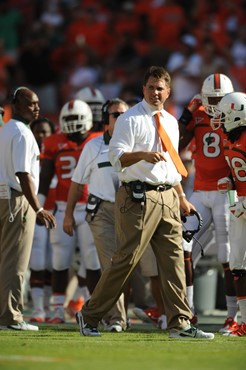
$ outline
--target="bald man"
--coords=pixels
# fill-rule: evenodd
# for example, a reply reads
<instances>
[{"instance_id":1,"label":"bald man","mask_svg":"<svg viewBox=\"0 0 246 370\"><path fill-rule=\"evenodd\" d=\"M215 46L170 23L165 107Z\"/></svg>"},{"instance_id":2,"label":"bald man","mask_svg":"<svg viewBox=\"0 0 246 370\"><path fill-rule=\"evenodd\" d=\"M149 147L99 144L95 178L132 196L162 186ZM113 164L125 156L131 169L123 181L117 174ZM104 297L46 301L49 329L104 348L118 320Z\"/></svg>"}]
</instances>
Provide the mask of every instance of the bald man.
<instances>
[{"instance_id":1,"label":"bald man","mask_svg":"<svg viewBox=\"0 0 246 370\"><path fill-rule=\"evenodd\" d=\"M55 227L55 219L53 215L42 208L36 195L38 190L39 182L39 149L35 139L29 127L30 123L39 116L39 101L37 95L32 91L25 87L20 87L14 91L12 100L13 118L8 121L1 130L0 139L0 283L0 330L38 330L38 327L27 323L23 320L23 293L22 288L24 275L27 269L30 257L35 222L37 217L47 228L51 228Z\"/></svg>"}]
</instances>

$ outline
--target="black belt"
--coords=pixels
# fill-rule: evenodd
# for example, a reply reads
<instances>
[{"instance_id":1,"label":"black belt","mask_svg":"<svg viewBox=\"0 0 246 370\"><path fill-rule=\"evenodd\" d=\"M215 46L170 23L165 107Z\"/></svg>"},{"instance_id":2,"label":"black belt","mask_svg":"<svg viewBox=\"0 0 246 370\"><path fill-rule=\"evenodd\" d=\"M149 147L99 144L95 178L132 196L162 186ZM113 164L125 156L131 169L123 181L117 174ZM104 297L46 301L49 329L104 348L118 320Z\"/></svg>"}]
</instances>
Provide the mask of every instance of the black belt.
<instances>
[{"instance_id":1,"label":"black belt","mask_svg":"<svg viewBox=\"0 0 246 370\"><path fill-rule=\"evenodd\" d=\"M146 192L147 191L153 190L157 191L161 191L160 192L168 190L172 188L172 185L168 184L151 185L151 184L144 182L141 183L144 184ZM134 182L130 182L126 183L127 182L122 182L123 187L124 186L128 186L131 187Z\"/></svg>"}]
</instances>

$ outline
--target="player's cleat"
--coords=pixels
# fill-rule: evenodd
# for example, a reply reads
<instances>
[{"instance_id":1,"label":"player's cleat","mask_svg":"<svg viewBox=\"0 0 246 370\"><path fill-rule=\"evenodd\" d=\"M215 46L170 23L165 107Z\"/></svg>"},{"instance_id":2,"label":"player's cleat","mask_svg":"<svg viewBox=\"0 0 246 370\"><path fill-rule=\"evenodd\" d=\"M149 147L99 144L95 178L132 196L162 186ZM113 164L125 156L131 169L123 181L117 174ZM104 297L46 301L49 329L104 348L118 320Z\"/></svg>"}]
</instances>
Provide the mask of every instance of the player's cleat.
<instances>
[{"instance_id":1,"label":"player's cleat","mask_svg":"<svg viewBox=\"0 0 246 370\"><path fill-rule=\"evenodd\" d=\"M166 330L167 328L167 319L166 315L161 315L158 319L158 327L162 330Z\"/></svg>"},{"instance_id":2,"label":"player's cleat","mask_svg":"<svg viewBox=\"0 0 246 370\"><path fill-rule=\"evenodd\" d=\"M239 325L237 330L230 332L224 333L223 336L235 337L239 337L246 336L246 323L241 323L243 324Z\"/></svg>"},{"instance_id":3,"label":"player's cleat","mask_svg":"<svg viewBox=\"0 0 246 370\"><path fill-rule=\"evenodd\" d=\"M101 336L100 332L96 329L98 328L92 326L87 323L84 322L82 313L80 311L76 313L75 317L80 329L80 335L83 336L89 336L96 337Z\"/></svg>"},{"instance_id":4,"label":"player's cleat","mask_svg":"<svg viewBox=\"0 0 246 370\"><path fill-rule=\"evenodd\" d=\"M57 308L54 312L53 318L52 316L47 322L49 324L61 324L65 323L65 321L64 310L58 309Z\"/></svg>"},{"instance_id":5,"label":"player's cleat","mask_svg":"<svg viewBox=\"0 0 246 370\"><path fill-rule=\"evenodd\" d=\"M84 304L84 300L81 298L80 297L77 301L71 300L66 308L66 310L67 314L71 317L74 317L77 312L81 310Z\"/></svg>"},{"instance_id":6,"label":"player's cleat","mask_svg":"<svg viewBox=\"0 0 246 370\"><path fill-rule=\"evenodd\" d=\"M23 322L16 324L9 325L5 326L0 326L0 330L8 330L31 331L37 331L39 330L38 326L36 326L29 324L24 321Z\"/></svg>"},{"instance_id":7,"label":"player's cleat","mask_svg":"<svg viewBox=\"0 0 246 370\"><path fill-rule=\"evenodd\" d=\"M194 325L190 325L185 329L181 330L177 329L171 329L170 331L169 338L176 339L207 339L209 340L214 339L214 334L212 333L204 332L201 330L193 326Z\"/></svg>"},{"instance_id":8,"label":"player's cleat","mask_svg":"<svg viewBox=\"0 0 246 370\"><path fill-rule=\"evenodd\" d=\"M223 327L218 331L221 333L229 333L237 330L239 327L238 323L235 321L234 321L232 317L228 317L225 321Z\"/></svg>"},{"instance_id":9,"label":"player's cleat","mask_svg":"<svg viewBox=\"0 0 246 370\"><path fill-rule=\"evenodd\" d=\"M190 321L190 322L192 325L196 325L198 321L198 319L197 315L194 314Z\"/></svg>"},{"instance_id":10,"label":"player's cleat","mask_svg":"<svg viewBox=\"0 0 246 370\"><path fill-rule=\"evenodd\" d=\"M42 323L45 322L45 312L43 311L34 311L32 314L32 316L29 321L32 322L38 323Z\"/></svg>"},{"instance_id":11,"label":"player's cleat","mask_svg":"<svg viewBox=\"0 0 246 370\"><path fill-rule=\"evenodd\" d=\"M140 319L144 322L150 323L149 322L153 323L158 324L158 320L160 316L160 314L157 307L144 309L136 307L134 308L133 309L133 313Z\"/></svg>"},{"instance_id":12,"label":"player's cleat","mask_svg":"<svg viewBox=\"0 0 246 370\"><path fill-rule=\"evenodd\" d=\"M54 324L58 325L56 324L61 324L65 323L65 319L62 319L58 317L52 317L54 318L50 318L47 322L49 324Z\"/></svg>"},{"instance_id":13,"label":"player's cleat","mask_svg":"<svg viewBox=\"0 0 246 370\"><path fill-rule=\"evenodd\" d=\"M45 322L48 323L51 318L53 314L53 312L48 309L46 310L45 311Z\"/></svg>"},{"instance_id":14,"label":"player's cleat","mask_svg":"<svg viewBox=\"0 0 246 370\"><path fill-rule=\"evenodd\" d=\"M123 329L121 325L116 323L115 324L109 325L106 327L106 331L110 332L114 332L119 333L123 331Z\"/></svg>"}]
</instances>

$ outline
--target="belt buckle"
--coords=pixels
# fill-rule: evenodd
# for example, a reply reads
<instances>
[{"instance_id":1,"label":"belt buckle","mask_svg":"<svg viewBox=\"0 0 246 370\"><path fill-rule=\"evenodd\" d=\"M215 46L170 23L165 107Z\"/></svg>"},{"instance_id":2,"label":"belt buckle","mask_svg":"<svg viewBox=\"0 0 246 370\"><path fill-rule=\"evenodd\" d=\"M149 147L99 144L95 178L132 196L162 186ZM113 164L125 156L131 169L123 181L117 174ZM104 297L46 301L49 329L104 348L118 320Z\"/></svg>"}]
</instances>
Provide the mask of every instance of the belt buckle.
<instances>
[{"instance_id":1,"label":"belt buckle","mask_svg":"<svg viewBox=\"0 0 246 370\"><path fill-rule=\"evenodd\" d=\"M164 185L158 185L156 189L158 191L165 191L166 190L166 186Z\"/></svg>"}]
</instances>

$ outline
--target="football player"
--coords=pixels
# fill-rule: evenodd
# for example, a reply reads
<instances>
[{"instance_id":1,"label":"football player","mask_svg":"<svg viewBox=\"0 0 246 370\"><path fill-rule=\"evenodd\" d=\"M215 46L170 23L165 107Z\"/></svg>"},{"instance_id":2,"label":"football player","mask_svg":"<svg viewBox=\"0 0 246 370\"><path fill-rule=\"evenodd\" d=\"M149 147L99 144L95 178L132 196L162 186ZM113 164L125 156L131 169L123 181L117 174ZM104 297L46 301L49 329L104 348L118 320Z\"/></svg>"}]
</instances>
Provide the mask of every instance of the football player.
<instances>
[{"instance_id":1,"label":"football player","mask_svg":"<svg viewBox=\"0 0 246 370\"><path fill-rule=\"evenodd\" d=\"M86 143L97 134L90 132L92 125L92 113L90 108L87 103L79 100L73 100L68 102L62 107L59 118L60 124L60 132L47 138L44 142L44 157L42 165L39 198L45 199L47 195L51 180L55 173L57 177L56 198L56 207L57 227L56 232L50 234L53 255L52 260L53 269L52 276L52 282L54 315L48 322L57 324L65 322L64 308L65 293L68 282L68 274L75 248L79 245L81 253L81 261L80 268L78 272L78 280L81 290L86 284L91 294L100 276L100 266L95 245L93 239L89 226L85 220L86 212L87 190L82 190L80 199L75 208L75 234L71 237L63 232L63 221L67 198L72 176L81 152Z\"/></svg>"},{"instance_id":2,"label":"football player","mask_svg":"<svg viewBox=\"0 0 246 370\"><path fill-rule=\"evenodd\" d=\"M92 131L96 132L98 131L102 131L103 127L102 122L102 108L105 102L105 100L102 94L98 89L90 87L84 87L76 93L75 98L83 101L87 103L90 107L92 112L93 118L93 124Z\"/></svg>"},{"instance_id":3,"label":"football player","mask_svg":"<svg viewBox=\"0 0 246 370\"><path fill-rule=\"evenodd\" d=\"M208 231L212 221L214 225L218 261L222 264L224 271L225 289L227 308L227 317L221 331L225 332L233 330L237 325L237 303L232 275L229 266L229 252L230 248L229 239L229 223L228 198L226 194L221 194L217 189L217 182L220 178L229 176L230 169L224 157L223 150L223 142L226 137L221 128L215 131L211 128L210 121L215 112L215 108L217 104L224 95L233 91L233 87L229 78L222 74L217 73L208 76L203 83L201 91L201 95L195 97L184 110L183 114L179 120L180 132L180 150L184 149L193 138L195 142L194 165L195 169L193 192L189 200L195 207L198 212L202 215L203 221L203 226L196 236L198 240ZM197 263L200 257L200 244L193 240L189 243L183 240L186 273L187 293L187 297L191 308L194 313L193 292L193 264ZM194 217L188 217L185 226L189 231L197 226L192 224L196 221ZM193 318L195 324L197 320L195 314ZM205 252L209 243L203 247Z\"/></svg>"},{"instance_id":4,"label":"football player","mask_svg":"<svg viewBox=\"0 0 246 370\"><path fill-rule=\"evenodd\" d=\"M221 178L218 184L218 189L230 190L235 187L237 195L237 199L235 203L230 206L230 210L233 216L231 222L229 235L231 248L229 262L233 277L236 290L236 294L242 318L241 324L233 332L223 334L226 335L236 337L246 336L246 248L245 244L246 234L246 145L246 94L237 92L233 92L224 96L218 104L218 112L211 122L214 128L219 128L222 124L228 140L224 144L224 154L231 170L231 178Z\"/></svg>"},{"instance_id":5,"label":"football player","mask_svg":"<svg viewBox=\"0 0 246 370\"><path fill-rule=\"evenodd\" d=\"M30 280L31 294L34 310L30 322L43 322L50 318L50 308L51 286L51 272L52 268L51 263L51 248L49 240L49 230L42 225L36 223L35 228L32 249L29 266L30 268ZM46 118L39 118L31 122L31 128L40 150L40 164L42 167L43 152L42 154L43 143L44 139L55 133L55 128L53 122ZM54 211L55 193L56 179L54 178L51 183L50 189L44 205L44 208L50 211Z\"/></svg>"}]
</instances>

